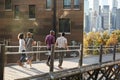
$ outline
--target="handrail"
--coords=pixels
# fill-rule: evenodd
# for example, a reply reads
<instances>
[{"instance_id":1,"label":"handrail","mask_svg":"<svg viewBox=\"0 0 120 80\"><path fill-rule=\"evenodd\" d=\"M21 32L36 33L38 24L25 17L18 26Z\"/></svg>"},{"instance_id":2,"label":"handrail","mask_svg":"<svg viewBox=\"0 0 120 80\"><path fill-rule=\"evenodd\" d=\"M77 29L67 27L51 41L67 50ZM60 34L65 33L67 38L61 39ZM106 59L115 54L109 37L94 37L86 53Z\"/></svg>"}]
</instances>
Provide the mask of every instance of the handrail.
<instances>
[{"instance_id":1,"label":"handrail","mask_svg":"<svg viewBox=\"0 0 120 80\"><path fill-rule=\"evenodd\" d=\"M20 46L4 46L7 48L18 48ZM34 47L32 48L37 47L47 48L47 46L33 46ZM81 47L79 46L67 46L70 47Z\"/></svg>"},{"instance_id":2,"label":"handrail","mask_svg":"<svg viewBox=\"0 0 120 80\"><path fill-rule=\"evenodd\" d=\"M27 53L31 53L29 54L34 53L42 53L51 52L49 51L31 51L29 52L7 52L4 54L18 54ZM74 49L72 50L56 50L53 52L64 52L75 51L79 51L79 49Z\"/></svg>"},{"instance_id":3,"label":"handrail","mask_svg":"<svg viewBox=\"0 0 120 80\"><path fill-rule=\"evenodd\" d=\"M11 54L22 54L22 53L29 53L29 54L34 53L34 54L42 54L42 53L48 53L51 52L51 57L53 58L52 60L49 60L53 62L50 62L52 67L50 67L50 72L53 72L53 68L54 66L52 66L53 63L54 63L54 53L58 53L58 52L70 52L70 51L76 51L80 53L80 48L77 49L71 49L70 47L69 50L54 50L55 48L54 47L52 47L53 49L50 49L54 51L49 51L49 50L38 50L38 51L29 51L29 52L26 51L26 52L9 52L7 51L5 52L5 55L11 55ZM9 49L9 48L18 48L19 46L5 46L6 49ZM47 46L32 46L37 48L46 48ZM80 47L80 46L68 46L73 48ZM57 48L56 48L57 49ZM80 62L81 62L81 61Z\"/></svg>"},{"instance_id":4,"label":"handrail","mask_svg":"<svg viewBox=\"0 0 120 80\"><path fill-rule=\"evenodd\" d=\"M80 58L78 62L80 67L81 65L82 67L83 59L83 45L81 44L80 46L76 46L81 48L77 49L73 49L65 50L54 50L55 49L53 46L54 49L53 49L54 51L52 55L54 55L54 53L63 52L76 51L80 52L79 53L79 58ZM33 53L37 54L37 53L41 54L42 53L47 53L52 51L45 50L47 51L43 51L39 50L40 51L36 51L24 52L5 52L5 54L15 54L28 53ZM102 61L102 57L104 48L106 48L106 47L105 47L101 45L102 46L97 47L97 49L87 49L90 50L99 50L100 54L99 55L99 62L101 65ZM115 46L111 46L109 47L107 46L107 48L111 48L113 49L113 61L115 61L115 54L116 56L115 52L116 54L116 49L119 48L119 46L118 48L115 44ZM5 48L14 48L19 46L5 46ZM39 47L37 48L42 47L47 47L45 46L33 46L35 47ZM68 46L71 47L75 47L73 46ZM54 61L54 60L53 59L53 61Z\"/></svg>"}]
</instances>

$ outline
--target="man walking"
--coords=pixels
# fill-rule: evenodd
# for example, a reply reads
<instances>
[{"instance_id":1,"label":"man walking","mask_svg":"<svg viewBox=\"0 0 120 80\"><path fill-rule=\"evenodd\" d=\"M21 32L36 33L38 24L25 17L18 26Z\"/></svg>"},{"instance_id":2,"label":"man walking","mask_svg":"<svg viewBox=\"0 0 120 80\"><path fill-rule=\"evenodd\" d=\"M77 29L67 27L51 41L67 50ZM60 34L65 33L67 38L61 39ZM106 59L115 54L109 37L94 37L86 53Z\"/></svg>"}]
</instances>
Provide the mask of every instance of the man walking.
<instances>
[{"instance_id":1,"label":"man walking","mask_svg":"<svg viewBox=\"0 0 120 80\"><path fill-rule=\"evenodd\" d=\"M45 42L47 46L47 50L51 51L51 45L55 43L54 31L52 30L51 30L49 35L46 36L45 41ZM50 59L51 57L49 53L48 58L46 63L49 67L50 65Z\"/></svg>"},{"instance_id":2,"label":"man walking","mask_svg":"<svg viewBox=\"0 0 120 80\"><path fill-rule=\"evenodd\" d=\"M60 37L58 37L56 41L55 46L58 46L58 50L64 50L68 49L67 43L67 39L63 36L65 36L65 33L62 33ZM64 52L59 52L59 62L58 66L61 70L63 68L61 67L63 62Z\"/></svg>"}]
</instances>

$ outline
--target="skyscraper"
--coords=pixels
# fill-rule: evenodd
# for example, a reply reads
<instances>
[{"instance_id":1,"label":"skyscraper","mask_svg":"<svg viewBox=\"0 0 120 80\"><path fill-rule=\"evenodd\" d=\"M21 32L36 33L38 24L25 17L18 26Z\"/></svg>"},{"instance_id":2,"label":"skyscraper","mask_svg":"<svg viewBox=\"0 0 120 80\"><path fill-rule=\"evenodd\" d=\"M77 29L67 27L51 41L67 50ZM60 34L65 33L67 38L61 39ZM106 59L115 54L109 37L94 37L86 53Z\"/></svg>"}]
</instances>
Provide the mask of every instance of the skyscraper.
<instances>
[{"instance_id":1,"label":"skyscraper","mask_svg":"<svg viewBox=\"0 0 120 80\"><path fill-rule=\"evenodd\" d=\"M112 29L116 29L116 13L118 5L118 1L117 0L113 0L112 5L112 12L111 19Z\"/></svg>"},{"instance_id":2,"label":"skyscraper","mask_svg":"<svg viewBox=\"0 0 120 80\"><path fill-rule=\"evenodd\" d=\"M84 12L87 16L89 12L89 1L88 0L84 0Z\"/></svg>"},{"instance_id":3,"label":"skyscraper","mask_svg":"<svg viewBox=\"0 0 120 80\"><path fill-rule=\"evenodd\" d=\"M118 5L118 0L112 0L112 5L113 9L115 6L117 9Z\"/></svg>"},{"instance_id":4,"label":"skyscraper","mask_svg":"<svg viewBox=\"0 0 120 80\"><path fill-rule=\"evenodd\" d=\"M93 0L93 27L92 31L97 31L99 27L99 0Z\"/></svg>"},{"instance_id":5,"label":"skyscraper","mask_svg":"<svg viewBox=\"0 0 120 80\"><path fill-rule=\"evenodd\" d=\"M93 0L93 11L96 12L97 16L99 12L99 0Z\"/></svg>"},{"instance_id":6,"label":"skyscraper","mask_svg":"<svg viewBox=\"0 0 120 80\"><path fill-rule=\"evenodd\" d=\"M117 16L116 19L116 29L120 29L120 9L117 9L116 16Z\"/></svg>"},{"instance_id":7,"label":"skyscraper","mask_svg":"<svg viewBox=\"0 0 120 80\"><path fill-rule=\"evenodd\" d=\"M89 23L89 1L88 0L84 0L84 28L85 32L89 32L90 29L88 28L90 28Z\"/></svg>"},{"instance_id":8,"label":"skyscraper","mask_svg":"<svg viewBox=\"0 0 120 80\"><path fill-rule=\"evenodd\" d=\"M110 9L109 5L104 5L103 8L103 14L102 12L103 20L103 26L104 30L109 30L110 26Z\"/></svg>"}]
</instances>

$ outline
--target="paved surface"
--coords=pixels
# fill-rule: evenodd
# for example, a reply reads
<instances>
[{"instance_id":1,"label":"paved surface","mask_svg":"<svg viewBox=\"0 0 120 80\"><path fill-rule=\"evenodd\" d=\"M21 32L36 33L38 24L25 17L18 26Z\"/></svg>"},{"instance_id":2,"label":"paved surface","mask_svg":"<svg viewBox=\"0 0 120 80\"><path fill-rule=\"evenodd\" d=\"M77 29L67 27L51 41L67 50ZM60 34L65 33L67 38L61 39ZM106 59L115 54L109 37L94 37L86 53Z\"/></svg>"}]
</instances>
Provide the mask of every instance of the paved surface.
<instances>
[{"instance_id":1,"label":"paved surface","mask_svg":"<svg viewBox=\"0 0 120 80\"><path fill-rule=\"evenodd\" d=\"M41 75L39 74L47 73L49 72L49 68L45 63L45 61L40 61L42 62L34 63L33 62L32 68L29 68L29 65L25 66L26 67L21 67L17 65L6 66L5 68L4 79L5 80L12 80L22 78L28 77L36 75ZM79 58L77 57L73 57L75 58L70 58L64 59L63 65L63 69L59 69L57 66L58 64L58 60L55 60L54 65L54 71L62 70L72 68L79 66L78 65ZM99 63L99 56L88 56L83 59L83 64L86 65L92 64ZM114 58L113 57L112 55L114 54L110 54L106 55L103 55L103 60L101 61L105 62L110 61ZM120 54L117 54L116 57L116 59L120 59Z\"/></svg>"}]
</instances>

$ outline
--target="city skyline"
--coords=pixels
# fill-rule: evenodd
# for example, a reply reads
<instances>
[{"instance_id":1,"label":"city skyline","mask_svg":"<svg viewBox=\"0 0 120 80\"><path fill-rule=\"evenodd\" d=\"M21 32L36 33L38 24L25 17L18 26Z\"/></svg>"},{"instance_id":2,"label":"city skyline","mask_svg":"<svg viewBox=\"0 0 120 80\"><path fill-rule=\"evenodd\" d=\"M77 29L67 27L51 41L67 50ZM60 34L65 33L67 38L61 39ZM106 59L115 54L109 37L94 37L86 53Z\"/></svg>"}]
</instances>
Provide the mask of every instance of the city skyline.
<instances>
[{"instance_id":1,"label":"city skyline","mask_svg":"<svg viewBox=\"0 0 120 80\"><path fill-rule=\"evenodd\" d=\"M104 5L110 5L110 9L112 6L112 0L98 0L100 1L99 4L99 5L103 6ZM89 2L89 8L93 8L93 0L88 0ZM118 0L118 8L120 8L120 0Z\"/></svg>"}]
</instances>

